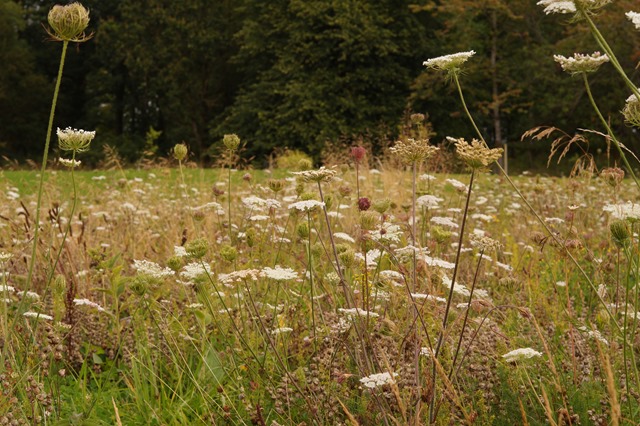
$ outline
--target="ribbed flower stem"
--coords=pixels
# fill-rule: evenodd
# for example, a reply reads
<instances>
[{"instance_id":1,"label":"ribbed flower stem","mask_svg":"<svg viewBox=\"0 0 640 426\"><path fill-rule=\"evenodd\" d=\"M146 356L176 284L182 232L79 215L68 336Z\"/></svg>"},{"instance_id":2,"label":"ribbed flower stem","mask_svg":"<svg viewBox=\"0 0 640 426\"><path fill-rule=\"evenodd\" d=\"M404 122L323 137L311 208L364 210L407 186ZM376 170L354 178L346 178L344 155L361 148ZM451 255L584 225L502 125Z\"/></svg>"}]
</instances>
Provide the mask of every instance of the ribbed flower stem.
<instances>
[{"instance_id":1,"label":"ribbed flower stem","mask_svg":"<svg viewBox=\"0 0 640 426\"><path fill-rule=\"evenodd\" d=\"M453 273L451 281L451 285L448 296L442 323L442 328L439 334L435 350L433 356L432 369L433 387L429 410L431 423L435 421L434 414L435 393L436 379L436 364L444 339L449 314L453 296L456 279L459 268L461 251L471 195L475 174L475 169L472 169L461 225L459 234L457 251Z\"/></svg>"},{"instance_id":2,"label":"ribbed flower stem","mask_svg":"<svg viewBox=\"0 0 640 426\"><path fill-rule=\"evenodd\" d=\"M39 226L39 221L45 173L48 158L48 154L50 143L56 107L61 83L68 44L68 41L63 41L63 45L55 87L50 113L40 174L35 218L34 219L34 233L32 250L27 279L24 290L25 294L29 291L32 283L33 272L36 259L38 242Z\"/></svg>"},{"instance_id":3,"label":"ribbed flower stem","mask_svg":"<svg viewBox=\"0 0 640 426\"><path fill-rule=\"evenodd\" d=\"M622 150L620 142L617 139L613 131L603 116L595 101L595 100L591 91L589 81L586 73L582 73L583 79L585 86L590 102L598 116L603 125L606 129L609 136L613 142L622 160L627 168L629 173L636 184L636 185L640 190L640 184L623 150Z\"/></svg>"},{"instance_id":4,"label":"ribbed flower stem","mask_svg":"<svg viewBox=\"0 0 640 426\"><path fill-rule=\"evenodd\" d=\"M546 222L544 221L508 175L502 166L498 162L496 165L506 180L517 194L547 233L560 247L564 247L564 252L569 258L585 279L596 296L619 333L623 332L621 327L615 318L605 300L598 294L597 289L591 279L569 250L564 246L555 233L552 232ZM486 142L469 111L467 107L458 77L454 73L454 81L457 87L461 102L465 111L477 134L480 140L487 146Z\"/></svg>"}]
</instances>

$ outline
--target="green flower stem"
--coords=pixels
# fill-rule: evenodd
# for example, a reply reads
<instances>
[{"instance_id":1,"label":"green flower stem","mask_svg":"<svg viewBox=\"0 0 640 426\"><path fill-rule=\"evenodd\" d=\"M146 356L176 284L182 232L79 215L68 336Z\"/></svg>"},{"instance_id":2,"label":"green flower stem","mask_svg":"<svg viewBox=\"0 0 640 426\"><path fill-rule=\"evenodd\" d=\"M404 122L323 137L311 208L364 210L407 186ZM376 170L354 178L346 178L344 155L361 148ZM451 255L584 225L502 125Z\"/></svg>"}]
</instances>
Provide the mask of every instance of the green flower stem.
<instances>
[{"instance_id":1,"label":"green flower stem","mask_svg":"<svg viewBox=\"0 0 640 426\"><path fill-rule=\"evenodd\" d=\"M451 287L450 287L442 323L442 328L439 333L438 339L433 357L432 369L433 385L433 389L429 409L430 422L434 422L435 418L434 414L436 375L436 364L442 345L447 326L447 322L452 302L455 284L460 263L460 258L464 234L468 213L471 194L473 184L475 175L475 169L472 169L463 215L462 222L460 228L457 251L454 269L451 281Z\"/></svg>"},{"instance_id":2,"label":"green flower stem","mask_svg":"<svg viewBox=\"0 0 640 426\"><path fill-rule=\"evenodd\" d=\"M591 103L600 120L606 129L609 136L611 138L631 176L640 190L640 184L628 160L621 147L620 143L615 136L613 131L603 116L596 103L590 88L590 86L587 75L586 73L582 73L583 79L588 96Z\"/></svg>"},{"instance_id":3,"label":"green flower stem","mask_svg":"<svg viewBox=\"0 0 640 426\"><path fill-rule=\"evenodd\" d=\"M562 243L559 239L549 228L545 221L544 221L508 175L502 166L496 162L496 165L504 177L528 208L547 233L559 246L564 247L564 251L585 279L597 297L600 303L604 308L615 327L621 334L622 330L621 327L616 320L614 316L604 300L598 293L596 288L591 279L569 250ZM474 120L467 107L457 74L454 73L453 76L463 107L480 140L488 147L487 143L478 128Z\"/></svg>"},{"instance_id":4,"label":"green flower stem","mask_svg":"<svg viewBox=\"0 0 640 426\"><path fill-rule=\"evenodd\" d=\"M592 34L600 46L605 52L613 65L632 92L640 100L640 92L638 88L629 78L618 61L616 56L611 48L591 18L586 12L582 14L588 24Z\"/></svg>"},{"instance_id":5,"label":"green flower stem","mask_svg":"<svg viewBox=\"0 0 640 426\"><path fill-rule=\"evenodd\" d=\"M63 41L63 46L59 66L50 113L48 126L40 174L35 220L35 226L33 240L33 244L27 279L24 291L24 294L29 291L32 283L33 272L36 258L38 241L39 221L44 180L53 125L57 100L59 93L66 55L68 45L68 41Z\"/></svg>"},{"instance_id":6,"label":"green flower stem","mask_svg":"<svg viewBox=\"0 0 640 426\"><path fill-rule=\"evenodd\" d=\"M314 293L313 266L312 262L311 243L311 232L309 232L308 243L308 265L310 288L310 297L312 320L314 353L316 350L316 335L317 329L315 320ZM311 231L311 220L310 211L307 211L307 216L309 231Z\"/></svg>"},{"instance_id":7,"label":"green flower stem","mask_svg":"<svg viewBox=\"0 0 640 426\"><path fill-rule=\"evenodd\" d=\"M461 345L464 333L466 328L473 295L477 281L480 269L480 267L484 253L484 249L481 249L475 272L473 282L471 288L466 310L463 322L462 328L452 361L451 368L449 372L448 377L450 380L455 367Z\"/></svg>"}]
</instances>

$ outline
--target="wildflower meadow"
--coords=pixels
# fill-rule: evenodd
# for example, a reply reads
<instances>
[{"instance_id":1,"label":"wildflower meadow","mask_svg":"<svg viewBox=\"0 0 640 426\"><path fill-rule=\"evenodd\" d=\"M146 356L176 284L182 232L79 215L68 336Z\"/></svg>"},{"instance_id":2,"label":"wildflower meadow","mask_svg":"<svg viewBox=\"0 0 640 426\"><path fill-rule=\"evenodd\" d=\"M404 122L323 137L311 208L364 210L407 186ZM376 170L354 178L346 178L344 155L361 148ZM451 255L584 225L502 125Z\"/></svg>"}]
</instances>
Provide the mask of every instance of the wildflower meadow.
<instances>
[{"instance_id":1,"label":"wildflower meadow","mask_svg":"<svg viewBox=\"0 0 640 426\"><path fill-rule=\"evenodd\" d=\"M195 165L188 142L177 141L168 156L138 167L129 167L114 154L108 167L92 169L82 163L100 137L100 130L53 127L69 47L92 42L89 11L78 2L51 8L46 32L62 50L43 153L34 167L0 172L0 425L640 425L640 206L639 159L615 133L611 120L640 126L640 97L635 70L624 70L596 24L611 0L539 1L539 20L562 14L570 25L587 27L601 49L591 53L558 52L554 59L569 79L579 79L595 119L573 136L555 127L536 127L522 135L533 143L549 143L549 161L573 161L570 176L506 172L507 152L489 142L465 97L466 66L478 55L472 50L424 59L424 68L452 86L472 132L434 139L426 114L412 114L396 139L375 152L367 142L340 149L322 165L300 151L280 151L269 168L252 167L242 158L246 141L236 134L225 134L215 168ZM590 88L601 67L613 67L629 95L618 111L602 111ZM606 140L608 152L572 154L589 136ZM628 24L640 30L640 12L628 11Z\"/></svg>"}]
</instances>

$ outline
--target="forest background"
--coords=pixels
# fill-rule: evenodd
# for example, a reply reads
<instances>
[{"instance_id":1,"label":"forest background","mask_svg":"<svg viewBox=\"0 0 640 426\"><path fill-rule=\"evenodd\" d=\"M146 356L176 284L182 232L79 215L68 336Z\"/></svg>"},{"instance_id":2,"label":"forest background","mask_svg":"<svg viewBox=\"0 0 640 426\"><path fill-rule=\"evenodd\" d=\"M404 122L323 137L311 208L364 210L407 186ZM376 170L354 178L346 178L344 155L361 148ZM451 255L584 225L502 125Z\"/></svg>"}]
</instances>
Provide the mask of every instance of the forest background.
<instances>
[{"instance_id":1,"label":"forest background","mask_svg":"<svg viewBox=\"0 0 640 426\"><path fill-rule=\"evenodd\" d=\"M550 142L521 140L522 133L536 126L553 125L572 135L579 129L599 129L599 123L588 102L582 80L569 77L553 59L553 54L592 53L598 46L585 25L566 25L566 15L544 16L535 0L457 0L435 1L376 0L143 0L86 0L82 3L90 9L92 41L72 46L67 59L54 126L97 130L95 145L108 147L130 162L167 154L176 143L185 142L193 153L191 159L205 166L215 162L224 133L237 133L246 144L243 156L257 166L265 166L269 154L285 148L304 150L319 162L327 152L357 143L367 145L376 155L393 142L412 113L426 113L433 131L432 143L438 144L448 136L471 138L474 134L465 119L454 86L442 81L442 76L426 70L421 63L428 58L468 50L476 51L461 81L476 120L493 145L508 143L510 162L516 168L545 167ZM54 1L0 0L0 147L5 167L40 158L61 46L48 40L43 25ZM633 0L619 0L596 20L633 81L639 80L640 36L623 14L638 4ZM619 113L629 93L614 75L613 67L605 66L591 78L592 89L622 142L634 152L640 152L640 135L625 125ZM98 147L83 157L83 164L98 166L105 163L105 150ZM601 151L608 149L603 138L591 133L589 150ZM613 166L615 157L598 156Z\"/></svg>"}]
</instances>

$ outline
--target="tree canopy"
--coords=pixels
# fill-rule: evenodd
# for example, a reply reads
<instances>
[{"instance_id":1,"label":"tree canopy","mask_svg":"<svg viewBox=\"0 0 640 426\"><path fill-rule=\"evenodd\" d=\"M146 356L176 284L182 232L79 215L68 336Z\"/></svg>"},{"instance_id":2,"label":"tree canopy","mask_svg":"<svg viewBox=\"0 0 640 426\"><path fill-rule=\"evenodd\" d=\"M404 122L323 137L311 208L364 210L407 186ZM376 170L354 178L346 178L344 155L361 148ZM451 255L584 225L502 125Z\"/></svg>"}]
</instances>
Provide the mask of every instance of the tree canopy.
<instances>
[{"instance_id":1,"label":"tree canopy","mask_svg":"<svg viewBox=\"0 0 640 426\"><path fill-rule=\"evenodd\" d=\"M551 55L595 51L596 44L584 24L567 24L565 16L545 16L535 2L524 0L439 1L371 0L278 0L268 1L147 0L132 2L117 0L86 0L83 4L91 10L92 41L72 47L68 56L55 125L98 130L97 144L109 144L130 160L138 158L146 149L165 154L175 143L186 142L197 160L212 161L225 133L237 133L246 143L246 154L259 161L274 150L286 147L304 150L318 158L327 144L365 139L376 149L394 139L410 112L427 113L439 141L446 136L473 137L453 87L439 74L425 70L421 63L428 58L471 49L477 52L461 80L476 119L496 146L508 141L512 150L541 156L528 142L517 142L524 131L539 125L555 125L569 132L590 127L601 130L587 102L581 82L561 72ZM41 0L0 0L0 59L4 65L0 70L0 143L5 156L18 159L39 158L59 55L59 45L48 41L44 27L48 10L56 2ZM633 9L634 1L622 0L609 6L595 19L635 82L638 78L636 65L640 57L640 34L625 20L624 11ZM632 133L618 114L628 94L611 67L605 67L592 77L594 94L630 147L640 145L637 134ZM93 161L99 160L100 150L93 149Z\"/></svg>"}]
</instances>

